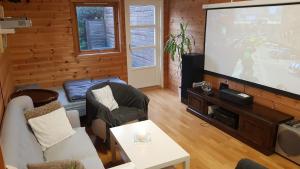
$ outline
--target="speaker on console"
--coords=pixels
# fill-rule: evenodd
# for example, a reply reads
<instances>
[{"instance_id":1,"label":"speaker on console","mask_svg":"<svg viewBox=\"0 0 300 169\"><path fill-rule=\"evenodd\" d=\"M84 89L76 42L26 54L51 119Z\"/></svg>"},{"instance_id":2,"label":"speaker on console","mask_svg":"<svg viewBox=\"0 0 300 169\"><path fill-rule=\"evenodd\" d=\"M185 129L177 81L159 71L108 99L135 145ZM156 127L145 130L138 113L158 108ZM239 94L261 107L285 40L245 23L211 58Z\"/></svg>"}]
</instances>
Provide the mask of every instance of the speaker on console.
<instances>
[{"instance_id":1,"label":"speaker on console","mask_svg":"<svg viewBox=\"0 0 300 169\"><path fill-rule=\"evenodd\" d=\"M182 56L182 70L181 89L181 102L187 104L188 95L187 90L188 88L192 88L193 81L194 82L198 82L203 81L204 71L204 54L192 53L190 54L186 54Z\"/></svg>"}]
</instances>

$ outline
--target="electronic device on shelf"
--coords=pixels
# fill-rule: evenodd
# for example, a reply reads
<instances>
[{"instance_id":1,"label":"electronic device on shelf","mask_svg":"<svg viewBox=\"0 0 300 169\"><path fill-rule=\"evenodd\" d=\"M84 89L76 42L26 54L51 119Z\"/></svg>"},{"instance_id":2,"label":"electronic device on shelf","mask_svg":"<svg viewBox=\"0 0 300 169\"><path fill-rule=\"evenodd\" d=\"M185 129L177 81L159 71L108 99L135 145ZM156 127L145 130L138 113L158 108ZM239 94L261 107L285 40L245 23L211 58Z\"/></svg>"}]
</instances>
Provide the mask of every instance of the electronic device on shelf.
<instances>
[{"instance_id":1,"label":"electronic device on shelf","mask_svg":"<svg viewBox=\"0 0 300 169\"><path fill-rule=\"evenodd\" d=\"M15 17L3 17L5 18L0 18L0 28L3 29L7 29L24 28L31 27L32 25L32 21L29 19L25 17L13 18Z\"/></svg>"},{"instance_id":2,"label":"electronic device on shelf","mask_svg":"<svg viewBox=\"0 0 300 169\"><path fill-rule=\"evenodd\" d=\"M249 105L253 104L253 96L248 95L244 93L231 89L227 88L229 89L221 89L219 93L220 93L219 96L222 99L236 103L242 105Z\"/></svg>"},{"instance_id":3,"label":"electronic device on shelf","mask_svg":"<svg viewBox=\"0 0 300 169\"><path fill-rule=\"evenodd\" d=\"M282 124L280 124L278 128L277 139L275 149L276 152L289 159L300 165L300 120L292 120Z\"/></svg>"},{"instance_id":4,"label":"electronic device on shelf","mask_svg":"<svg viewBox=\"0 0 300 169\"><path fill-rule=\"evenodd\" d=\"M193 88L201 88L204 93L208 95L212 95L213 94L212 90L212 86L209 82L205 81L201 81L203 82L194 82L192 85Z\"/></svg>"},{"instance_id":5,"label":"electronic device on shelf","mask_svg":"<svg viewBox=\"0 0 300 169\"><path fill-rule=\"evenodd\" d=\"M216 108L212 114L211 117L216 120L234 129L237 129L238 128L238 124L239 118L238 114L228 111L222 108Z\"/></svg>"}]
</instances>

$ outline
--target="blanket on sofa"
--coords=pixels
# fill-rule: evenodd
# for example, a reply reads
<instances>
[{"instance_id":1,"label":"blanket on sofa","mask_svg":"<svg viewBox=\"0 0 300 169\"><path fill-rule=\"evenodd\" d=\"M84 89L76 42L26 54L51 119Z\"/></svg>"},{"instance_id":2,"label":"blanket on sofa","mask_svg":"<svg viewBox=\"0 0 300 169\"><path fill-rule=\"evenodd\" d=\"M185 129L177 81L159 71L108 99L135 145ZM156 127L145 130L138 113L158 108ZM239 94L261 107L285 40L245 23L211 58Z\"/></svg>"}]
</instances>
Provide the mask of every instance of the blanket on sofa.
<instances>
[{"instance_id":1,"label":"blanket on sofa","mask_svg":"<svg viewBox=\"0 0 300 169\"><path fill-rule=\"evenodd\" d=\"M71 102L82 101L86 99L86 93L89 88L97 84L105 82L113 82L126 84L126 82L116 77L112 77L110 78L96 79L90 80L92 79L74 80L65 82L63 85L65 92L69 101Z\"/></svg>"}]
</instances>

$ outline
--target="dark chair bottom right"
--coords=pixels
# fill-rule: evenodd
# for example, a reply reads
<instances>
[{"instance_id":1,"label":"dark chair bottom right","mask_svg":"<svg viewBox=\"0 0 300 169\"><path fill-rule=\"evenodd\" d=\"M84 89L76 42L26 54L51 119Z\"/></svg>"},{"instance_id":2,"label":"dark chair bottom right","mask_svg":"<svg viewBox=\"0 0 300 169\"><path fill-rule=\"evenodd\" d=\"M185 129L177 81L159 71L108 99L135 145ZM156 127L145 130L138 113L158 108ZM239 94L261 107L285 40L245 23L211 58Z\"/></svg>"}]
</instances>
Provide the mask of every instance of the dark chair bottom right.
<instances>
[{"instance_id":1,"label":"dark chair bottom right","mask_svg":"<svg viewBox=\"0 0 300 169\"><path fill-rule=\"evenodd\" d=\"M238 163L235 169L269 169L249 159L241 159Z\"/></svg>"}]
</instances>

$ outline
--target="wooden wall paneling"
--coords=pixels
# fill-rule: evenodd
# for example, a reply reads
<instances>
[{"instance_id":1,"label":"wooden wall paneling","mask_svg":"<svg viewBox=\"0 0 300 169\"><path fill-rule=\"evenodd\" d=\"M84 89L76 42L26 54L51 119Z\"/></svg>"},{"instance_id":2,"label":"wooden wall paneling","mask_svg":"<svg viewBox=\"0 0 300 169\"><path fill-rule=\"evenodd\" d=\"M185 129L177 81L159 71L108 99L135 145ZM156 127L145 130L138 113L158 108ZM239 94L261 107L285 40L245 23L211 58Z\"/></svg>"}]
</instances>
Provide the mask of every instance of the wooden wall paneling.
<instances>
[{"instance_id":1,"label":"wooden wall paneling","mask_svg":"<svg viewBox=\"0 0 300 169\"><path fill-rule=\"evenodd\" d=\"M0 55L0 80L2 89L2 93L4 98L5 105L9 100L10 94L13 92L14 88L13 78L11 74L11 63L8 57L4 56L5 55Z\"/></svg>"},{"instance_id":2,"label":"wooden wall paneling","mask_svg":"<svg viewBox=\"0 0 300 169\"><path fill-rule=\"evenodd\" d=\"M204 41L205 17L205 12L202 8L203 3L219 3L228 2L231 0L187 0L183 1L179 0L172 0L172 3L169 4L170 23L168 28L171 33L178 31L180 22L185 22L189 24L188 32L194 36L196 41L196 45L193 52L203 53ZM205 75L205 80L211 82L214 88L218 88L221 82L225 82L229 84L230 88L247 93L254 96L254 100L255 102L277 110L290 114L300 119L300 101L296 99L289 98L284 96L275 94L264 90L249 86L222 78L217 77L210 75ZM176 92L180 83L179 77L177 73L177 65L169 59L168 70L168 87Z\"/></svg>"},{"instance_id":3,"label":"wooden wall paneling","mask_svg":"<svg viewBox=\"0 0 300 169\"><path fill-rule=\"evenodd\" d=\"M1 76L0 83L0 129L5 110L7 104L9 100L10 96L14 89L14 85L10 72L10 64L7 58L4 58L1 54L0 57L0 78ZM5 169L5 166L1 148L0 146L0 169Z\"/></svg>"},{"instance_id":4,"label":"wooden wall paneling","mask_svg":"<svg viewBox=\"0 0 300 169\"><path fill-rule=\"evenodd\" d=\"M4 91L7 89L2 87L3 82L2 84L2 78L1 78L0 83L0 127L1 129L1 125L4 114L6 103L6 99L4 93L3 94L2 90ZM0 169L5 169L4 158L3 160L2 150L0 146ZM6 76L4 71L4 74L3 72L2 66L3 61L0 55L0 69L1 67L0 73L0 77L3 77Z\"/></svg>"},{"instance_id":5,"label":"wooden wall paneling","mask_svg":"<svg viewBox=\"0 0 300 169\"><path fill-rule=\"evenodd\" d=\"M125 39L124 6L123 0L112 0L119 3L120 16L119 17L120 48L120 52L103 54L95 56L87 56L77 57L74 45L73 28L74 19L71 15L71 5L70 1L49 0L44 1L36 0L32 0L28 3L11 3L7 2L3 3L4 8L7 16L26 16L32 19L33 27L24 29L18 29L16 33L8 38L8 47L5 54L9 55L13 64L12 71L15 81L17 85L36 84L46 87L62 85L64 81L68 80L90 78L97 78L111 76L117 76L126 81L127 81L127 63ZM100 0L92 2L108 2L108 0ZM76 2L86 2L86 0L76 0Z\"/></svg>"},{"instance_id":6,"label":"wooden wall paneling","mask_svg":"<svg viewBox=\"0 0 300 169\"><path fill-rule=\"evenodd\" d=\"M2 92L0 89L0 116L2 116L5 109L5 106L3 98ZM1 118L2 120L2 117Z\"/></svg>"},{"instance_id":7,"label":"wooden wall paneling","mask_svg":"<svg viewBox=\"0 0 300 169\"><path fill-rule=\"evenodd\" d=\"M11 73L11 65L10 58L5 56L3 55L5 54L0 54L0 129L5 110L7 104L10 98L10 96L14 89L14 84L13 79ZM5 166L1 148L0 146L0 169L5 169Z\"/></svg>"}]
</instances>

